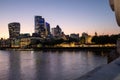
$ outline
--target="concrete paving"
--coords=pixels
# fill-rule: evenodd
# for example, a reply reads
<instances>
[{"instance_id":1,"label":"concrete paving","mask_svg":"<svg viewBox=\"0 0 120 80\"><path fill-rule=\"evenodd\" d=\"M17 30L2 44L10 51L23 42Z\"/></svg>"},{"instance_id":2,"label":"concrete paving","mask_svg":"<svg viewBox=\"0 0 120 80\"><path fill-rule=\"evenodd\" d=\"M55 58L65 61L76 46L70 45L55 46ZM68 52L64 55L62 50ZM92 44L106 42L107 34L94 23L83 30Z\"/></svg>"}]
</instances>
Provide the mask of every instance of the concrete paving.
<instances>
[{"instance_id":1,"label":"concrete paving","mask_svg":"<svg viewBox=\"0 0 120 80\"><path fill-rule=\"evenodd\" d=\"M119 58L115 60L109 64L107 64L103 66L101 66L88 73L81 77L77 79L74 80L120 80L120 58Z\"/></svg>"}]
</instances>

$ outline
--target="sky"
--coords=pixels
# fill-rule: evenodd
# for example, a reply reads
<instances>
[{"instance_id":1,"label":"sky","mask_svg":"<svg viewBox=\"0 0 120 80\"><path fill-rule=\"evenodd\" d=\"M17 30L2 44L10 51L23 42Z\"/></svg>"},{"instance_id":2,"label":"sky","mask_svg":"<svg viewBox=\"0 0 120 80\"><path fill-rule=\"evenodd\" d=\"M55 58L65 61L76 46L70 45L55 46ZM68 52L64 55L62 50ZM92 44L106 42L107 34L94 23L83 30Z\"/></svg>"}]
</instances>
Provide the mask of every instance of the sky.
<instances>
[{"instance_id":1,"label":"sky","mask_svg":"<svg viewBox=\"0 0 120 80\"><path fill-rule=\"evenodd\" d=\"M109 0L0 0L0 37L7 38L9 37L8 24L14 22L19 22L21 25L21 33L28 33L32 34L34 31L34 18L37 14L37 16L41 16L46 19L44 20L49 23L50 23L51 28L56 27L56 25L59 25L61 27L65 34L78 33L81 35L84 32L88 33L90 35L94 35L95 31L96 32L100 35L107 34L109 35L114 34L118 34L120 31L120 27L118 27L118 26L115 19L115 15L113 11L111 9L109 5Z\"/></svg>"}]
</instances>

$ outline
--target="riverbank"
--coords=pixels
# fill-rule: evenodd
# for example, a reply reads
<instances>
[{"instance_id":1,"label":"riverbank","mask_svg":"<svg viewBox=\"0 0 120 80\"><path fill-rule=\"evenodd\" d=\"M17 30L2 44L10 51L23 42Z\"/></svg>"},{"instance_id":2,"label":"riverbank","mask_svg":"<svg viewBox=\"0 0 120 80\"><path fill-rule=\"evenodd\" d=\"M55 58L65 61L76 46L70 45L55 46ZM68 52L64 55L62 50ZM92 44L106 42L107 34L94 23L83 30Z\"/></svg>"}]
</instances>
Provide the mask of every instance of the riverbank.
<instances>
[{"instance_id":1,"label":"riverbank","mask_svg":"<svg viewBox=\"0 0 120 80\"><path fill-rule=\"evenodd\" d=\"M103 66L101 66L89 72L83 76L79 78L75 79L76 80L120 80L120 57L118 58L109 64L107 64Z\"/></svg>"},{"instance_id":2,"label":"riverbank","mask_svg":"<svg viewBox=\"0 0 120 80\"><path fill-rule=\"evenodd\" d=\"M116 47L115 46L112 46L108 47L47 47L33 48L1 48L1 50L18 50L23 51L21 50L26 51L30 51L43 50L99 50L97 49L102 50L107 50L116 49Z\"/></svg>"}]
</instances>

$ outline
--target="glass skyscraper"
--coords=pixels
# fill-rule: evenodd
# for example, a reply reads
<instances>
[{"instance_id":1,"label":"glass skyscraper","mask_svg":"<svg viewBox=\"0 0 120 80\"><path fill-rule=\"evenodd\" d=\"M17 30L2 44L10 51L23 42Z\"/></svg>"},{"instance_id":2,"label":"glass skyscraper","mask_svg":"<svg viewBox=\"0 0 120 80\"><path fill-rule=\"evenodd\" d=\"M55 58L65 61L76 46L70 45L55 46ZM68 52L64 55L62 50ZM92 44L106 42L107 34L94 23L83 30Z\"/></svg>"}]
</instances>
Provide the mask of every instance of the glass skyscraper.
<instances>
[{"instance_id":1,"label":"glass skyscraper","mask_svg":"<svg viewBox=\"0 0 120 80\"><path fill-rule=\"evenodd\" d=\"M45 38L47 36L47 32L46 23L44 18L41 17L43 16L35 16L35 33L37 33L40 37Z\"/></svg>"},{"instance_id":2,"label":"glass skyscraper","mask_svg":"<svg viewBox=\"0 0 120 80\"><path fill-rule=\"evenodd\" d=\"M51 34L50 29L50 25L47 21L46 23L47 33L49 36Z\"/></svg>"},{"instance_id":3,"label":"glass skyscraper","mask_svg":"<svg viewBox=\"0 0 120 80\"><path fill-rule=\"evenodd\" d=\"M14 23L9 23L8 25L9 33L9 37L10 39L14 38L18 38L20 35L20 23L16 22L12 22Z\"/></svg>"}]
</instances>

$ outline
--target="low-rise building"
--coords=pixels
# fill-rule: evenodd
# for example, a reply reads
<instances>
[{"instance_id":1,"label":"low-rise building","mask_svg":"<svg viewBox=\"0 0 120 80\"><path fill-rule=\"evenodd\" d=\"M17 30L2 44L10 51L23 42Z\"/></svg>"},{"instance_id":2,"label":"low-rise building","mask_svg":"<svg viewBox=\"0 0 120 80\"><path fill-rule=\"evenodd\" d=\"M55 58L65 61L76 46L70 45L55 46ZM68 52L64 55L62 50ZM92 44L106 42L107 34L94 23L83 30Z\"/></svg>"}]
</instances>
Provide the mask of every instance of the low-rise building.
<instances>
[{"instance_id":1,"label":"low-rise building","mask_svg":"<svg viewBox=\"0 0 120 80\"><path fill-rule=\"evenodd\" d=\"M27 38L21 38L20 41L20 48L28 48L30 43L31 43L31 38L29 37L25 37Z\"/></svg>"},{"instance_id":2,"label":"low-rise building","mask_svg":"<svg viewBox=\"0 0 120 80\"><path fill-rule=\"evenodd\" d=\"M10 47L10 40L9 39L5 39L1 38L0 41L0 48L5 48Z\"/></svg>"},{"instance_id":3,"label":"low-rise building","mask_svg":"<svg viewBox=\"0 0 120 80\"><path fill-rule=\"evenodd\" d=\"M79 34L78 34L72 33L74 34L70 34L70 38L79 39Z\"/></svg>"},{"instance_id":4,"label":"low-rise building","mask_svg":"<svg viewBox=\"0 0 120 80\"><path fill-rule=\"evenodd\" d=\"M31 42L31 39L30 34L26 33L27 34L21 34L20 39L20 48L28 48Z\"/></svg>"},{"instance_id":5,"label":"low-rise building","mask_svg":"<svg viewBox=\"0 0 120 80\"><path fill-rule=\"evenodd\" d=\"M11 48L19 48L20 46L20 39L15 38L11 38L13 39L10 39L11 44Z\"/></svg>"}]
</instances>

